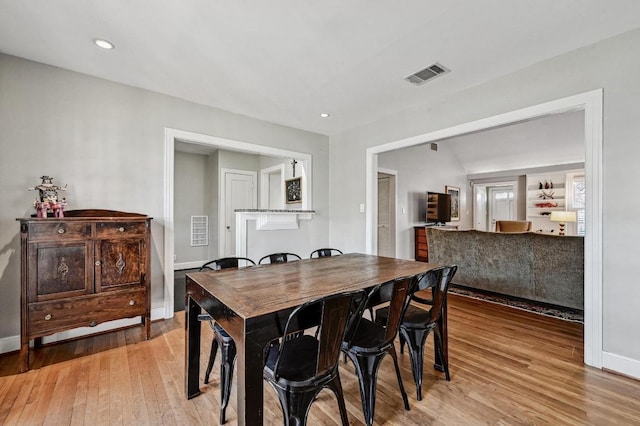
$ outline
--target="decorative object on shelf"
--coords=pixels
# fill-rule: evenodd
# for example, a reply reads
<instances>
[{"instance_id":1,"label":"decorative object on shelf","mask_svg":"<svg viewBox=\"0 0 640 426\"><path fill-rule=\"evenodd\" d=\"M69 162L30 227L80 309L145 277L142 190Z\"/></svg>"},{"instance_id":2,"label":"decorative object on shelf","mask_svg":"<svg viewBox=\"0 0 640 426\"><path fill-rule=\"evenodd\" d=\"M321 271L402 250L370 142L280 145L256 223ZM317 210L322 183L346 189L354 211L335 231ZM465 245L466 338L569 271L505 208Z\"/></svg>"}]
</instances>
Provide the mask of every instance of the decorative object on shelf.
<instances>
[{"instance_id":1,"label":"decorative object on shelf","mask_svg":"<svg viewBox=\"0 0 640 426\"><path fill-rule=\"evenodd\" d=\"M541 190L539 194L538 193L538 198L545 199L554 199L554 196L555 192L550 190L549 191Z\"/></svg>"},{"instance_id":2,"label":"decorative object on shelf","mask_svg":"<svg viewBox=\"0 0 640 426\"><path fill-rule=\"evenodd\" d=\"M58 190L66 191L66 185L62 188L54 184L53 183L53 177L44 175L40 177L42 182L38 185L28 190L39 190L39 197L35 199L33 204L36 210L37 217L42 218L47 218L49 213L58 218L64 217L64 209L67 205L66 198L58 199Z\"/></svg>"},{"instance_id":3,"label":"decorative object on shelf","mask_svg":"<svg viewBox=\"0 0 640 426\"><path fill-rule=\"evenodd\" d=\"M302 202L301 183L301 177L296 178L292 178L285 181L286 204L296 204Z\"/></svg>"},{"instance_id":4,"label":"decorative object on shelf","mask_svg":"<svg viewBox=\"0 0 640 426\"><path fill-rule=\"evenodd\" d=\"M452 186L445 186L445 192L451 196L451 221L460 221L460 188Z\"/></svg>"},{"instance_id":5,"label":"decorative object on shelf","mask_svg":"<svg viewBox=\"0 0 640 426\"><path fill-rule=\"evenodd\" d=\"M557 207L559 203L555 202L541 202L539 203L535 203L535 207L542 208L550 208Z\"/></svg>"},{"instance_id":6,"label":"decorative object on shelf","mask_svg":"<svg viewBox=\"0 0 640 426\"><path fill-rule=\"evenodd\" d=\"M565 226L566 222L576 222L576 211L553 211L550 216L550 220L554 222L559 222L559 235L565 235Z\"/></svg>"}]
</instances>

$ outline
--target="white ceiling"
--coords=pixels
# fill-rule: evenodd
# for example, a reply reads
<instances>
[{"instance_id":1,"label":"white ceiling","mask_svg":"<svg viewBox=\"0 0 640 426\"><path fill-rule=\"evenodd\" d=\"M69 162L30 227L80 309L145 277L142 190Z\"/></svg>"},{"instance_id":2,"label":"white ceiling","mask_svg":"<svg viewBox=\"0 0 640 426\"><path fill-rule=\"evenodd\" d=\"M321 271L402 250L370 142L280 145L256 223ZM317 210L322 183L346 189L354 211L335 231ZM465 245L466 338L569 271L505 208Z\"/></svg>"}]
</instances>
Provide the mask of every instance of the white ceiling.
<instances>
[{"instance_id":1,"label":"white ceiling","mask_svg":"<svg viewBox=\"0 0 640 426\"><path fill-rule=\"evenodd\" d=\"M640 0L450 0L446 1L424 0L385 1L381 0L233 0L109 0L0 0L0 52L124 83L276 123L329 135L349 129L462 89L482 83L562 53L635 28L640 27ZM437 61L450 68L452 72L417 88L402 78ZM94 38L107 38L117 45L114 51L103 51L91 44ZM319 118L321 112L332 113L328 119Z\"/></svg>"}]
</instances>

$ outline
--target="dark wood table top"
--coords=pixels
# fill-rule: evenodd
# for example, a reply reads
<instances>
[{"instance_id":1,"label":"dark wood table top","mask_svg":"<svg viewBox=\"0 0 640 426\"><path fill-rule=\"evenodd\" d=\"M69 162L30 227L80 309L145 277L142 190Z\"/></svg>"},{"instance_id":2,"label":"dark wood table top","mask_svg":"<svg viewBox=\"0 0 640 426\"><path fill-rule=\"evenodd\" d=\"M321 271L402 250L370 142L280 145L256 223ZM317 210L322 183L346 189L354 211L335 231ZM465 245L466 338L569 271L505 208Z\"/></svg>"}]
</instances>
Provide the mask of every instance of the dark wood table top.
<instances>
[{"instance_id":1,"label":"dark wood table top","mask_svg":"<svg viewBox=\"0 0 640 426\"><path fill-rule=\"evenodd\" d=\"M280 264L262 265L239 269L232 269L213 272L198 272L187 274L204 290L236 313L240 318L247 319L292 308L314 299L336 293L367 288L403 276L412 276L430 270L438 265L399 259L354 253L335 256L304 260Z\"/></svg>"}]
</instances>

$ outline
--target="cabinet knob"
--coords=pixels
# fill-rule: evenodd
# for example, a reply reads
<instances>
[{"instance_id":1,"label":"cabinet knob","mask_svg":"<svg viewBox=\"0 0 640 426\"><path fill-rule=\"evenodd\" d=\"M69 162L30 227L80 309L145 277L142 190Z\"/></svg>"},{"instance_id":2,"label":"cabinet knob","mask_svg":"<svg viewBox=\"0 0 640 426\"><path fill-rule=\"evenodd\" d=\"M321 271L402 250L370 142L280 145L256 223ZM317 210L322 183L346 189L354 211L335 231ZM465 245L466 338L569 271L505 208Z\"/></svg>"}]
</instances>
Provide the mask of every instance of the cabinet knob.
<instances>
[{"instance_id":1,"label":"cabinet knob","mask_svg":"<svg viewBox=\"0 0 640 426\"><path fill-rule=\"evenodd\" d=\"M130 300L129 303L130 307L131 306L135 305L136 302L134 300Z\"/></svg>"},{"instance_id":2,"label":"cabinet knob","mask_svg":"<svg viewBox=\"0 0 640 426\"><path fill-rule=\"evenodd\" d=\"M52 315L50 314L46 314L44 318L47 321L51 319L52 317Z\"/></svg>"},{"instance_id":3,"label":"cabinet knob","mask_svg":"<svg viewBox=\"0 0 640 426\"><path fill-rule=\"evenodd\" d=\"M121 232L124 232L125 230L125 228L124 227L120 227L117 229Z\"/></svg>"},{"instance_id":4,"label":"cabinet knob","mask_svg":"<svg viewBox=\"0 0 640 426\"><path fill-rule=\"evenodd\" d=\"M102 261L99 260L95 261L95 265L98 266L102 265L101 264L101 262Z\"/></svg>"},{"instance_id":5,"label":"cabinet knob","mask_svg":"<svg viewBox=\"0 0 640 426\"><path fill-rule=\"evenodd\" d=\"M56 231L60 234L64 234L65 233L65 229L61 228L60 228Z\"/></svg>"}]
</instances>

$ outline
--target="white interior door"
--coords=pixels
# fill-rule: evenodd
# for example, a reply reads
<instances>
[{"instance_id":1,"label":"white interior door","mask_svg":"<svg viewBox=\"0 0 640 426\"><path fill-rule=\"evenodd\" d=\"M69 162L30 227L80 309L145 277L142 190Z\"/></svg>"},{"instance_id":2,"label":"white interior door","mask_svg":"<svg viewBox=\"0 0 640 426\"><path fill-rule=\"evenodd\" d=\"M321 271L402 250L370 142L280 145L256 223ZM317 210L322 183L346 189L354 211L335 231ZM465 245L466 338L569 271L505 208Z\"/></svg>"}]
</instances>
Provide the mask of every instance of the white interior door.
<instances>
[{"instance_id":1,"label":"white interior door","mask_svg":"<svg viewBox=\"0 0 640 426\"><path fill-rule=\"evenodd\" d=\"M224 248L222 256L235 256L235 209L255 209L257 204L256 176L256 172L232 170L223 172L225 194L224 195L224 231L222 234L224 241Z\"/></svg>"},{"instance_id":2,"label":"white interior door","mask_svg":"<svg viewBox=\"0 0 640 426\"><path fill-rule=\"evenodd\" d=\"M395 176L382 173L378 173L378 256L395 257L396 253L395 244Z\"/></svg>"},{"instance_id":3,"label":"white interior door","mask_svg":"<svg viewBox=\"0 0 640 426\"><path fill-rule=\"evenodd\" d=\"M484 231L488 231L488 227L487 222L488 218L487 199L487 188L482 185L474 185L473 189L474 197L473 211L474 223L474 229Z\"/></svg>"},{"instance_id":4,"label":"white interior door","mask_svg":"<svg viewBox=\"0 0 640 426\"><path fill-rule=\"evenodd\" d=\"M488 188L489 211L490 227L491 232L495 230L495 224L496 220L515 220L514 195L513 185L508 186L494 187Z\"/></svg>"}]
</instances>

